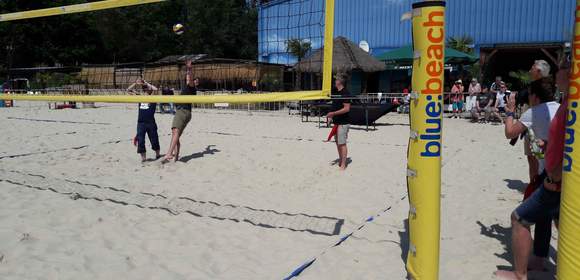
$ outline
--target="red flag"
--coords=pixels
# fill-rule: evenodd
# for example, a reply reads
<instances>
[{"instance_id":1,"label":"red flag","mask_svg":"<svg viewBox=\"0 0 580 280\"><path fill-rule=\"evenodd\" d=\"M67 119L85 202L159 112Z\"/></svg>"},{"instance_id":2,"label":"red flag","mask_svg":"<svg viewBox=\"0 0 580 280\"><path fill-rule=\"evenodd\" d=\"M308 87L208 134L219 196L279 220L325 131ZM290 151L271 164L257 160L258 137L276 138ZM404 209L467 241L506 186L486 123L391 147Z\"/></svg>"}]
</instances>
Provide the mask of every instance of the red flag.
<instances>
[{"instance_id":1,"label":"red flag","mask_svg":"<svg viewBox=\"0 0 580 280\"><path fill-rule=\"evenodd\" d=\"M331 130L329 136L328 134L327 142L329 142L337 133L338 129L338 125L336 124L334 124Z\"/></svg>"}]
</instances>

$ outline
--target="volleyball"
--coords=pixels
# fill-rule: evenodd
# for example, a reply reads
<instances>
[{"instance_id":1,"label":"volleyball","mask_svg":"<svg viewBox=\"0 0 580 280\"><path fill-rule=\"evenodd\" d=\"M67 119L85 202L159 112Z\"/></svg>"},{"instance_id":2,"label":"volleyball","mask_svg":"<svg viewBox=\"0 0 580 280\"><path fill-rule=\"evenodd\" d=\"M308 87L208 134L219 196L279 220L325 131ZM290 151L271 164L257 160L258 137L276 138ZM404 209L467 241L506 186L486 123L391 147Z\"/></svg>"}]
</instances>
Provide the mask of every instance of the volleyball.
<instances>
[{"instance_id":1,"label":"volleyball","mask_svg":"<svg viewBox=\"0 0 580 280\"><path fill-rule=\"evenodd\" d=\"M182 35L184 32L184 26L182 24L178 23L173 26L173 32L178 35Z\"/></svg>"}]
</instances>

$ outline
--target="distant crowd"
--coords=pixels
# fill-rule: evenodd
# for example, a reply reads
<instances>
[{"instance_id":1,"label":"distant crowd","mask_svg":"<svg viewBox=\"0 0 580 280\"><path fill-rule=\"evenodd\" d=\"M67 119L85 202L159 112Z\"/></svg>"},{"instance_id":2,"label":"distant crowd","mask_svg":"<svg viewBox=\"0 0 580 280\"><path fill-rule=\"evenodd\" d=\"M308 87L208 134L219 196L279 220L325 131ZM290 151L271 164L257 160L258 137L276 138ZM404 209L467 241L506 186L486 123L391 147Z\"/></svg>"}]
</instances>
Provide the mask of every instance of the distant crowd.
<instances>
[{"instance_id":1,"label":"distant crowd","mask_svg":"<svg viewBox=\"0 0 580 280\"><path fill-rule=\"evenodd\" d=\"M466 91L462 80L457 80L452 87L450 95L446 98L450 104L448 109L452 113L450 117L455 118L469 117L473 123L486 123L490 122L497 123L501 123L505 119L506 113L506 106L508 101L512 95L519 96L516 100L517 105L523 105L518 109L527 110L527 89L519 93L510 91L506 83L503 81L501 76L497 76L492 84L488 86L480 84L476 78L472 78ZM531 82L550 76L550 66L545 60L537 60L533 65L529 72ZM555 93L554 97L558 99L559 94Z\"/></svg>"}]
</instances>

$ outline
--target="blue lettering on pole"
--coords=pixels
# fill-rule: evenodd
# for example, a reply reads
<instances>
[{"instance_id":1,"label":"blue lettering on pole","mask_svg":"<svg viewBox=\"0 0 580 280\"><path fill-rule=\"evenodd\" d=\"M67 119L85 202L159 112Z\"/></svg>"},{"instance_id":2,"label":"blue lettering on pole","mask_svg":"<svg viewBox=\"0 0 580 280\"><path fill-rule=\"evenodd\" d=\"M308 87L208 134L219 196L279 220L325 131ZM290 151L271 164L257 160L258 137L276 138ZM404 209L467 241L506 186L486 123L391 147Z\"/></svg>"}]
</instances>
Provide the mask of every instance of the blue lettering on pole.
<instances>
[{"instance_id":1,"label":"blue lettering on pole","mask_svg":"<svg viewBox=\"0 0 580 280\"><path fill-rule=\"evenodd\" d=\"M442 123L441 116L443 111L441 103L442 95L437 95L437 100L433 100L433 95L427 95L426 98L428 102L425 108L425 112L427 117L426 122L426 128L424 133L420 133L420 139L426 141L424 147L424 151L419 154L423 157L441 157L441 143Z\"/></svg>"},{"instance_id":2,"label":"blue lettering on pole","mask_svg":"<svg viewBox=\"0 0 580 280\"><path fill-rule=\"evenodd\" d=\"M564 152L564 156L563 171L566 172L571 172L573 168L573 159L572 155L573 151L573 145L575 142L575 131L574 126L577 120L577 116L575 110L569 110L568 115L567 121L566 136ZM576 109L578 106L578 102L574 100L571 104L572 109Z\"/></svg>"}]
</instances>

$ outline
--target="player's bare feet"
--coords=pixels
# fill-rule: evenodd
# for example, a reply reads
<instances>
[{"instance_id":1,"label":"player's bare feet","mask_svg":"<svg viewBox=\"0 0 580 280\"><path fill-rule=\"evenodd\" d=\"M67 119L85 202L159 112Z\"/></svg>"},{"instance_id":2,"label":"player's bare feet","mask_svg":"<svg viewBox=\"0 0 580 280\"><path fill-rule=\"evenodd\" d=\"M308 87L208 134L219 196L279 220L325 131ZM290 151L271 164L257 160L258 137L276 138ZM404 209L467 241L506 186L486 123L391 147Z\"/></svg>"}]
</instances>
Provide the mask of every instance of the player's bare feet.
<instances>
[{"instance_id":1,"label":"player's bare feet","mask_svg":"<svg viewBox=\"0 0 580 280\"><path fill-rule=\"evenodd\" d=\"M163 164L169 163L174 157L171 155L169 154L165 156L161 162Z\"/></svg>"}]
</instances>

